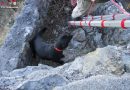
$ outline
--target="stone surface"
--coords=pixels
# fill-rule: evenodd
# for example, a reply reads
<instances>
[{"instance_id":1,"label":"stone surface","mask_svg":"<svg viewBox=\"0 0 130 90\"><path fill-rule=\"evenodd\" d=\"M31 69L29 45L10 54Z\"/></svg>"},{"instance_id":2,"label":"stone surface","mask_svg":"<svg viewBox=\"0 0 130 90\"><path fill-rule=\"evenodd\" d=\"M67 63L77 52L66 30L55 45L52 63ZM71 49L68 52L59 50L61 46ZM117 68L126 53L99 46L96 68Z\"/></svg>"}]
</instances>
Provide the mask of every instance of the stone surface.
<instances>
[{"instance_id":1,"label":"stone surface","mask_svg":"<svg viewBox=\"0 0 130 90\"><path fill-rule=\"evenodd\" d=\"M127 56L129 52L130 51L125 48L124 48L113 46L106 46L108 47L100 48L96 49L96 51L88 53L87 55L81 56L76 58L73 62L64 64L65 65L54 68L46 65L39 64L38 66L29 66L25 68L21 69L17 69L13 71L9 72L4 71L2 77L0 77L0 86L2 90L6 90L7 88L11 90L59 90L67 90L65 89L72 90L83 90L86 88L89 90L93 90L97 87L97 90L111 90L125 90L123 89L129 90L129 88L130 88L128 84L130 83L129 72L130 68L128 66L126 71L126 65L130 65L130 62L125 62L130 60L129 58L124 59L123 57Z\"/></svg>"},{"instance_id":2,"label":"stone surface","mask_svg":"<svg viewBox=\"0 0 130 90\"><path fill-rule=\"evenodd\" d=\"M130 79L129 74L127 74L120 77L112 76L107 76L101 75L93 76L87 79L85 79L74 82L71 83L62 87L57 87L52 90L128 90L130 89L129 85L130 83Z\"/></svg>"},{"instance_id":3,"label":"stone surface","mask_svg":"<svg viewBox=\"0 0 130 90\"><path fill-rule=\"evenodd\" d=\"M87 33L85 38L85 34L83 30L81 29L83 28L79 28L77 29L76 27L75 31L73 31L74 36L71 42L70 48L69 48L64 52L66 56L65 60L64 61L68 62L73 60L76 57L87 53L93 51L97 48L104 47L108 45L125 45L129 43L130 42L129 37L130 39L130 28L128 28L124 30L120 28L100 28L94 27L88 28L90 27L84 27ZM108 2L107 2L103 4L98 8L97 9L94 13L93 11L93 15L107 15L121 13L109 0ZM86 43L86 47L84 47L85 45Z\"/></svg>"},{"instance_id":4,"label":"stone surface","mask_svg":"<svg viewBox=\"0 0 130 90\"><path fill-rule=\"evenodd\" d=\"M0 66L0 73L2 70L6 70L10 71L16 68L24 67L28 65L30 65L32 57L31 56L31 50L30 52L28 41L32 39L33 36L39 29L44 27L44 20L46 16L48 9L49 4L51 0L26 0L25 3L24 7L21 12L21 14L17 17L15 22L3 45L0 49L0 63L3 63Z\"/></svg>"},{"instance_id":5,"label":"stone surface","mask_svg":"<svg viewBox=\"0 0 130 90\"><path fill-rule=\"evenodd\" d=\"M64 53L66 54L66 58L64 58L66 62L73 61L57 67L55 68L45 65L40 64L37 66L28 66L24 68L18 69L14 69L17 67L23 67L29 65L30 59L27 51L28 47L27 41L33 36L32 33L35 33L36 29L40 28L44 24L41 20L47 15L43 14L48 11L39 11L40 8L46 8L45 1L47 0L27 0L24 8L22 12L16 21L13 27L4 44L0 50L0 64L1 62L0 71L1 71L0 76L0 90L87 90L129 90L130 88L129 83L130 85L130 57L129 30L122 31L118 31L118 29L106 29L102 32L100 28L87 28L87 36L86 38L82 29L78 29L73 32L74 36L68 48ZM104 14L108 14L112 7L112 12L116 12L114 10L118 10L111 6L110 1L104 5L105 9L103 8L96 13L98 14L104 11ZM86 40L87 38L87 44L85 48L83 48L85 44ZM108 44L117 45L119 46L110 46L112 45L107 46ZM21 25L19 28L17 24ZM32 6L31 10L29 6ZM41 3L43 3L42 5L41 7ZM15 35L19 35L19 37ZM16 33L13 32L16 31ZM46 10L48 9L43 9Z\"/></svg>"},{"instance_id":6,"label":"stone surface","mask_svg":"<svg viewBox=\"0 0 130 90\"><path fill-rule=\"evenodd\" d=\"M35 81L32 80L24 83L24 84L17 87L17 90L52 90L52 88L54 88L56 86L61 86L67 84L67 80L61 76L56 74L55 76L55 74L53 75L54 74L47 76L38 80L33 80Z\"/></svg>"}]
</instances>

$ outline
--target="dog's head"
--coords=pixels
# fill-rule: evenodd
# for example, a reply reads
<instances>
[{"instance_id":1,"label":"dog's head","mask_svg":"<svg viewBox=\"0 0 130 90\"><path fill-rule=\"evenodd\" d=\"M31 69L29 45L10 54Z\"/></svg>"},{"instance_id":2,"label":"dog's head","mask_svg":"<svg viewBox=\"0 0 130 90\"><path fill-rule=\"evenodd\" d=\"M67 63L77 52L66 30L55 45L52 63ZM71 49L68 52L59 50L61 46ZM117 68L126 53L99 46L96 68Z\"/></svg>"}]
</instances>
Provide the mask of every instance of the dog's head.
<instances>
[{"instance_id":1,"label":"dog's head","mask_svg":"<svg viewBox=\"0 0 130 90\"><path fill-rule=\"evenodd\" d=\"M55 47L60 49L63 50L67 47L69 43L73 36L69 34L64 34L61 36L60 37L57 42L56 41Z\"/></svg>"}]
</instances>

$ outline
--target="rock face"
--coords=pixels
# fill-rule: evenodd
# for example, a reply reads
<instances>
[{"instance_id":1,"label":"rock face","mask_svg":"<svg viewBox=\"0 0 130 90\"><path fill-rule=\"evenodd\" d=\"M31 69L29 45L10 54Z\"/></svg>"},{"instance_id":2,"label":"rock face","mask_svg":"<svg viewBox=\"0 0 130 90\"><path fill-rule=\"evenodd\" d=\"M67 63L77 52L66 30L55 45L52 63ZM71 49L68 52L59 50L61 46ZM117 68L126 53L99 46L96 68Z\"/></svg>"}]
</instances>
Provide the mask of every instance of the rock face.
<instances>
[{"instance_id":1,"label":"rock face","mask_svg":"<svg viewBox=\"0 0 130 90\"><path fill-rule=\"evenodd\" d=\"M91 51L93 51L97 48L104 47L108 45L125 45L129 43L130 41L130 28L128 28L124 30L120 28L100 28L94 27L88 28L90 27L84 27L85 31L86 29L87 35L85 38L85 34L83 30L81 29L83 28L79 28L74 31L73 32L74 36L71 42L70 49L69 49L64 52L66 56L65 60L63 61L71 61L76 57L80 55L85 54ZM107 15L121 13L110 1L108 2L107 2L102 5L98 8L97 9L93 14L94 15ZM84 47L85 45L86 43L86 47Z\"/></svg>"},{"instance_id":2,"label":"rock face","mask_svg":"<svg viewBox=\"0 0 130 90\"><path fill-rule=\"evenodd\" d=\"M46 16L49 4L51 0L26 0L25 3L25 5L21 12L21 13L17 18L11 30L6 39L4 44L0 50L0 63L3 63L0 66L0 71L5 70L11 71L12 70L16 68L24 67L28 65L30 65L31 55L31 50L30 52L28 41L32 39L34 33L44 27L44 19Z\"/></svg>"},{"instance_id":3,"label":"rock face","mask_svg":"<svg viewBox=\"0 0 130 90\"><path fill-rule=\"evenodd\" d=\"M0 64L1 62L0 71L0 90L86 90L84 89L91 90L130 90L130 85L129 87L130 81L130 51L129 34L129 30L121 31L116 31L117 29L110 30L106 33L106 31L98 32L101 30L97 28L91 28L91 30L87 27L87 37L85 37L83 30L77 30L73 32L75 36L74 37L68 49L64 53L68 55L66 62L74 59L74 61L55 68L45 65L40 64L37 66L28 66L24 68L18 69L14 69L22 67L29 65L31 59L29 46L28 41L32 38L34 33L41 28L44 27L44 19L46 16L47 8L49 4L48 0L28 0L25 2L25 6L20 15L17 19L15 23L4 44L0 50ZM110 1L103 6L106 7L111 7ZM117 44L120 46L105 46L109 44ZM84 48L85 42L87 38L87 43L86 48ZM84 53L84 55L77 57L77 55L80 55ZM108 10L110 8L106 8L106 12ZM99 48L103 46L105 48Z\"/></svg>"},{"instance_id":4,"label":"rock face","mask_svg":"<svg viewBox=\"0 0 130 90\"><path fill-rule=\"evenodd\" d=\"M91 77L87 79L82 80L68 84L68 85L61 87L57 87L54 89L52 90L129 90L130 88L129 86L130 82L130 77L128 76L129 74L128 75L124 75L120 77L111 76L107 76L101 75Z\"/></svg>"},{"instance_id":5,"label":"rock face","mask_svg":"<svg viewBox=\"0 0 130 90\"><path fill-rule=\"evenodd\" d=\"M7 72L0 77L0 88L3 90L51 90L85 90L85 88L88 90L114 90L129 90L130 79L129 74L130 67L126 67L129 66L130 63L125 63L126 60L130 60L129 58L125 59L123 59L123 57L127 57L128 53L130 53L130 51L125 48L118 47L114 46L108 46L104 48L100 48L96 49L96 51L89 53L86 55L79 57L76 58L73 62L65 64L56 68L52 68L52 67L40 64L38 65L40 66L29 66L25 68L21 69L17 69L11 72Z\"/></svg>"},{"instance_id":6,"label":"rock face","mask_svg":"<svg viewBox=\"0 0 130 90\"><path fill-rule=\"evenodd\" d=\"M120 45L124 45L129 43L129 39L128 39L130 36L130 28L128 28L124 30L120 28L107 28L101 29L103 28L96 28L98 29L95 29L99 31L101 35L101 38L100 43L101 41L104 46L107 45L111 45L109 44L113 45L117 44ZM110 1L106 3L97 9L95 13L94 11L94 15L104 15L113 14L117 14L121 13L119 9L117 8L110 2Z\"/></svg>"}]
</instances>

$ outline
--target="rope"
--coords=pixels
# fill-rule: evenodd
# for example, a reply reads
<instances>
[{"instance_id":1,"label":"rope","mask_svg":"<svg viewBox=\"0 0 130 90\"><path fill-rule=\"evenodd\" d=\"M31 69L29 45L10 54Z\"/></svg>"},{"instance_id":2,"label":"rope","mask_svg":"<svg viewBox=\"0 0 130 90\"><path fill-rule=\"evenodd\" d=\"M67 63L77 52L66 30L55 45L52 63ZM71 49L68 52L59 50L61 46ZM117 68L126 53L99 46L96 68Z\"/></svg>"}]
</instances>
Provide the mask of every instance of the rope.
<instances>
[{"instance_id":1,"label":"rope","mask_svg":"<svg viewBox=\"0 0 130 90\"><path fill-rule=\"evenodd\" d=\"M126 12L125 9L124 9L118 4L113 0L110 1L123 13L129 16L130 16L130 13Z\"/></svg>"}]
</instances>

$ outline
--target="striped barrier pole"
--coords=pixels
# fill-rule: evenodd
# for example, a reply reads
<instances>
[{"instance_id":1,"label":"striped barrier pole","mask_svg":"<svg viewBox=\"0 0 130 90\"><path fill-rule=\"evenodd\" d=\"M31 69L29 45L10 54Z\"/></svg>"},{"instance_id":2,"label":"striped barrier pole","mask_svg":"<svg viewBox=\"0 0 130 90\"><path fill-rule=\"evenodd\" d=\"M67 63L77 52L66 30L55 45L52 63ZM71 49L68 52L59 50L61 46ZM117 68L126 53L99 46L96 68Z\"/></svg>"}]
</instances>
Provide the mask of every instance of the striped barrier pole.
<instances>
[{"instance_id":1,"label":"striped barrier pole","mask_svg":"<svg viewBox=\"0 0 130 90\"><path fill-rule=\"evenodd\" d=\"M108 21L104 20L96 21L91 20L89 21L69 21L68 24L72 26L78 26L85 27L83 26L94 27L103 27L101 28L108 27L119 27L123 29L129 28L130 26L130 20L122 19L124 20L114 20Z\"/></svg>"},{"instance_id":2,"label":"striped barrier pole","mask_svg":"<svg viewBox=\"0 0 130 90\"><path fill-rule=\"evenodd\" d=\"M115 14L111 15L107 15L93 16L83 17L83 20L93 20L91 19L96 20L121 20L125 18L129 18L128 19L130 18L130 16L129 16L125 14Z\"/></svg>"},{"instance_id":3,"label":"striped barrier pole","mask_svg":"<svg viewBox=\"0 0 130 90\"><path fill-rule=\"evenodd\" d=\"M16 5L16 0L12 0L13 5Z\"/></svg>"}]
</instances>

